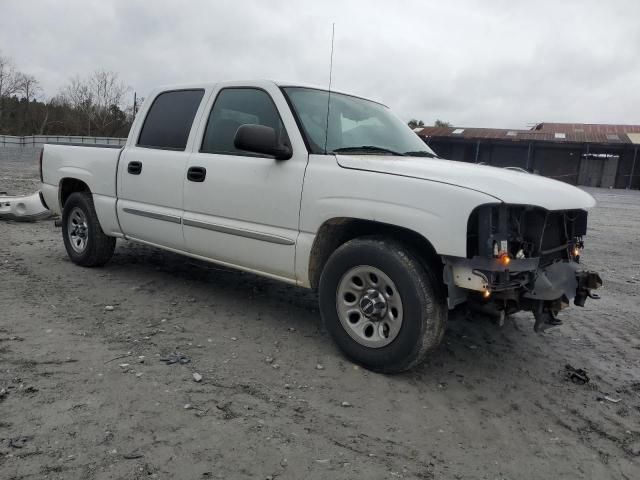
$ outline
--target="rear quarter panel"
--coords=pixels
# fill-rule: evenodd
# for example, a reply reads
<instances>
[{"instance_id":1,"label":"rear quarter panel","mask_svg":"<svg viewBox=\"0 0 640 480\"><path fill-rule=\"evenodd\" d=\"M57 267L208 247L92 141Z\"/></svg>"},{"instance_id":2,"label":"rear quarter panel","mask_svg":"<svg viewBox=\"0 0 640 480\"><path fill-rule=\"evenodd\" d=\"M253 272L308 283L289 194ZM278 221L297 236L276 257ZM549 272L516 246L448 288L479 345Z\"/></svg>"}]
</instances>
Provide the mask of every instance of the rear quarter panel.
<instances>
[{"instance_id":1,"label":"rear quarter panel","mask_svg":"<svg viewBox=\"0 0 640 480\"><path fill-rule=\"evenodd\" d=\"M61 214L60 193L60 187L63 180L69 178L79 180L85 183L92 192L98 218L105 233L110 234L119 234L119 229L115 212L116 194L116 172L121 149L83 146L51 145L45 145L43 155L43 177L42 192L48 206L54 213Z\"/></svg>"}]
</instances>

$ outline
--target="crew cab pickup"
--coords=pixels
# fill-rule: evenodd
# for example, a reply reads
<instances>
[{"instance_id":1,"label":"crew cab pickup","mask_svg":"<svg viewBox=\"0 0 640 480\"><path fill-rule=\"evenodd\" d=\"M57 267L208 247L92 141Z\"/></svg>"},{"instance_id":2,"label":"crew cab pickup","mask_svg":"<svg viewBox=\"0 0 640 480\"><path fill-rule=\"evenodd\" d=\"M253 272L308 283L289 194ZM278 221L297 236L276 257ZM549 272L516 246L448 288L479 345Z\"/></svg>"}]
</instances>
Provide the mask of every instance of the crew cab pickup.
<instances>
[{"instance_id":1,"label":"crew cab pickup","mask_svg":"<svg viewBox=\"0 0 640 480\"><path fill-rule=\"evenodd\" d=\"M572 300L580 307L602 282L596 273L584 270L579 262L587 227L587 211L596 204L589 194L565 183L516 171L441 159L383 104L350 95L271 81L251 81L160 88L150 94L135 119L125 146L119 149L78 146L45 145L41 161L42 195L50 210L62 216L63 241L71 261L86 267L102 266L112 257L117 238L143 243L318 291L321 315L330 334L347 356L373 370L394 373L414 366L441 342L449 311L462 303L504 316L523 309L534 313L536 331L560 323L556 314Z\"/></svg>"}]
</instances>

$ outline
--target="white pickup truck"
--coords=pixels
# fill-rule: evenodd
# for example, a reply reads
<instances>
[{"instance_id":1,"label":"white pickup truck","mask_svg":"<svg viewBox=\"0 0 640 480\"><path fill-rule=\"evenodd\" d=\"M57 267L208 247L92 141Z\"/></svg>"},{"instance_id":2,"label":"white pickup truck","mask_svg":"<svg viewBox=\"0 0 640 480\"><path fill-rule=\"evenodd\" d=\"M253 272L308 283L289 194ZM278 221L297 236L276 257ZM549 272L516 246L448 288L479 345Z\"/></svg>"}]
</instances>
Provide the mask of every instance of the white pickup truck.
<instances>
[{"instance_id":1,"label":"white pickup truck","mask_svg":"<svg viewBox=\"0 0 640 480\"><path fill-rule=\"evenodd\" d=\"M564 183L515 171L441 159L384 105L355 96L270 81L251 81L160 88L151 93L134 121L125 147L118 149L81 146L45 145L41 161L42 193L46 205L61 216L64 245L72 261L85 267L102 266L112 257L117 238L140 242L319 291L320 310L327 329L348 357L376 371L397 372L414 366L441 342L449 310L464 303L504 316L523 309L534 312L536 331L558 323L557 313L572 300L580 307L601 283L598 274L582 270L579 260L587 225L587 210L596 204L588 193Z\"/></svg>"}]
</instances>

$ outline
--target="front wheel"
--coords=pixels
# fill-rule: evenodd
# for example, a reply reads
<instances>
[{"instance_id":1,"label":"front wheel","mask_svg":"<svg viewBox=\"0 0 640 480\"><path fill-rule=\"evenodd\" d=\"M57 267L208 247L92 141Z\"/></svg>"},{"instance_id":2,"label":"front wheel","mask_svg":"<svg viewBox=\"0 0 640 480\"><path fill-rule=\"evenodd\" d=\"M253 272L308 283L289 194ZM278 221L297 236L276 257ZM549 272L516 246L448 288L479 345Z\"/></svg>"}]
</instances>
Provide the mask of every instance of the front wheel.
<instances>
[{"instance_id":1,"label":"front wheel","mask_svg":"<svg viewBox=\"0 0 640 480\"><path fill-rule=\"evenodd\" d=\"M89 267L102 266L112 257L115 247L116 239L105 235L99 223L95 210L91 194L87 192L76 192L71 194L65 203L62 215L62 230L64 244L69 258L78 265Z\"/></svg>"},{"instance_id":2,"label":"front wheel","mask_svg":"<svg viewBox=\"0 0 640 480\"><path fill-rule=\"evenodd\" d=\"M349 241L337 249L329 259L321 275L319 289L321 313L327 329L338 345L350 358L372 370L389 373L404 371L418 364L440 343L446 326L447 309L433 271L400 242L383 238L369 237Z\"/></svg>"}]
</instances>

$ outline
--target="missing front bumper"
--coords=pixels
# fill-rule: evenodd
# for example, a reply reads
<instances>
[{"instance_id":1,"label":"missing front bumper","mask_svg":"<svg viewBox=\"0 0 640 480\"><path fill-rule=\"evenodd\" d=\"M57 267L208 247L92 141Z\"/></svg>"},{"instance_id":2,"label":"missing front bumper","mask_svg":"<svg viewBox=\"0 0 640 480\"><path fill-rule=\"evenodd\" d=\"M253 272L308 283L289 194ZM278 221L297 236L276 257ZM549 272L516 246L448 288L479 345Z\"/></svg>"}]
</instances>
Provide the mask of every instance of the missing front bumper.
<instances>
[{"instance_id":1,"label":"missing front bumper","mask_svg":"<svg viewBox=\"0 0 640 480\"><path fill-rule=\"evenodd\" d=\"M516 303L517 310L524 309L529 310L532 302L552 302L561 301L566 303L573 298L576 305L583 306L587 297L598 298L592 291L602 286L602 280L596 272L584 271L579 263L572 261L559 261L544 267L539 267L539 258L513 259L507 267L502 264L497 259L478 257L470 259L445 257L444 279L449 291L449 309L465 301L474 292L479 292L486 298L491 297L498 300L503 299Z\"/></svg>"}]
</instances>

